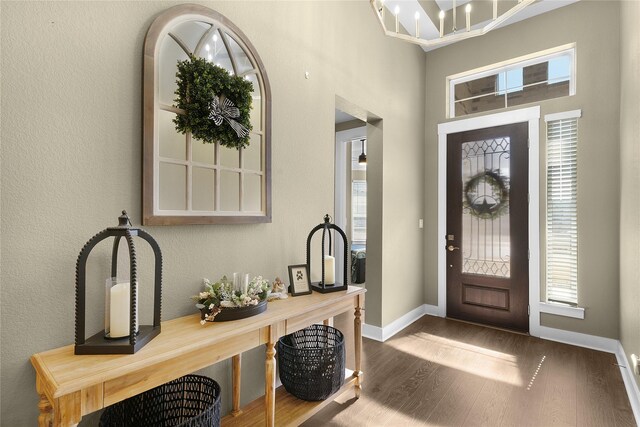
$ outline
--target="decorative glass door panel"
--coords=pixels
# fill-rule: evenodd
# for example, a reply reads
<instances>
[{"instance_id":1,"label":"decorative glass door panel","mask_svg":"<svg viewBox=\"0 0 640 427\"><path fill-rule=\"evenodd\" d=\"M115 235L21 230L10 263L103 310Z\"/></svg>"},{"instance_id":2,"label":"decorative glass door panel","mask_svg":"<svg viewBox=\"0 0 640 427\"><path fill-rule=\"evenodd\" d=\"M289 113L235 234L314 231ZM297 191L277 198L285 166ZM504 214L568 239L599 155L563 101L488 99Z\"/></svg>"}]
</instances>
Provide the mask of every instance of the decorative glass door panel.
<instances>
[{"instance_id":1,"label":"decorative glass door panel","mask_svg":"<svg viewBox=\"0 0 640 427\"><path fill-rule=\"evenodd\" d=\"M510 278L510 233L509 196L510 140L508 136L494 139L482 140L462 143L462 181L463 185L462 204L462 242L461 247L463 260L461 272L466 273Z\"/></svg>"},{"instance_id":2,"label":"decorative glass door panel","mask_svg":"<svg viewBox=\"0 0 640 427\"><path fill-rule=\"evenodd\" d=\"M445 240L447 271L447 316L453 318L522 331L528 331L528 149L527 141L528 123L515 124L455 133L447 135L447 234Z\"/></svg>"}]
</instances>

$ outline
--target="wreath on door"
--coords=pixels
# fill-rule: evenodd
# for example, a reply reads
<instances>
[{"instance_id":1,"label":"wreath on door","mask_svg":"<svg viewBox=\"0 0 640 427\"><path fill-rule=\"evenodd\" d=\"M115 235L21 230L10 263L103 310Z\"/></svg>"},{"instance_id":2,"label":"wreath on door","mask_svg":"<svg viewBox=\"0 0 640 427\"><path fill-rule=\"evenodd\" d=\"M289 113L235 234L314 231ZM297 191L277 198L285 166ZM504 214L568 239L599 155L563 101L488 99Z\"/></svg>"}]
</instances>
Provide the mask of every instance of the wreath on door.
<instances>
[{"instance_id":1,"label":"wreath on door","mask_svg":"<svg viewBox=\"0 0 640 427\"><path fill-rule=\"evenodd\" d=\"M483 219L494 219L508 212L509 202L509 190L505 179L497 173L493 171L484 171L475 175L468 180L464 186L464 205L468 208L471 215Z\"/></svg>"},{"instance_id":2,"label":"wreath on door","mask_svg":"<svg viewBox=\"0 0 640 427\"><path fill-rule=\"evenodd\" d=\"M232 75L225 69L214 64L204 59L191 55L188 60L178 61L176 77L177 86L175 104L178 109L183 110L185 114L177 114L173 121L177 131L183 134L191 132L193 138L200 140L206 143L217 143L226 147L239 149L249 145L252 126L250 120L250 113L252 100L253 84L244 78Z\"/></svg>"}]
</instances>

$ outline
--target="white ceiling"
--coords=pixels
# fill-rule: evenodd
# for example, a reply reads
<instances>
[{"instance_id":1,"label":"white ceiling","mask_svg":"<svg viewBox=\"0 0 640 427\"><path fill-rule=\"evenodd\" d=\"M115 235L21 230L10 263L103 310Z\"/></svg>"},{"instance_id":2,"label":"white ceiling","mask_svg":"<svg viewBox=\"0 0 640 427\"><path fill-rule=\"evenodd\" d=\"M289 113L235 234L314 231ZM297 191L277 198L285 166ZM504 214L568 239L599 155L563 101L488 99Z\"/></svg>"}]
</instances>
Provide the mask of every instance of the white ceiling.
<instances>
[{"instance_id":1,"label":"white ceiling","mask_svg":"<svg viewBox=\"0 0 640 427\"><path fill-rule=\"evenodd\" d=\"M453 0L435 0L438 6L441 10L446 11L451 10L453 6ZM472 1L473 0L457 0L456 2L456 6L464 5L465 4Z\"/></svg>"},{"instance_id":2,"label":"white ceiling","mask_svg":"<svg viewBox=\"0 0 640 427\"><path fill-rule=\"evenodd\" d=\"M432 22L427 15L417 0L385 0L384 4L388 11L392 16L396 6L399 6L399 22L406 29L409 34L415 34L415 13L418 12L420 16L419 23L421 38L430 39L439 37L439 22ZM568 5L576 2L580 0L540 0L535 3L527 7L513 17L497 27L498 28L512 24ZM422 0L435 2L441 10L448 11L452 8L453 0ZM473 6L473 0L456 0L456 6L460 6L470 2ZM483 27L488 22L480 22L472 24L472 29ZM464 25L464 17L459 14L458 19L459 25ZM435 48L422 48L426 51L432 50ZM439 47L446 46L446 44L438 46Z\"/></svg>"}]
</instances>

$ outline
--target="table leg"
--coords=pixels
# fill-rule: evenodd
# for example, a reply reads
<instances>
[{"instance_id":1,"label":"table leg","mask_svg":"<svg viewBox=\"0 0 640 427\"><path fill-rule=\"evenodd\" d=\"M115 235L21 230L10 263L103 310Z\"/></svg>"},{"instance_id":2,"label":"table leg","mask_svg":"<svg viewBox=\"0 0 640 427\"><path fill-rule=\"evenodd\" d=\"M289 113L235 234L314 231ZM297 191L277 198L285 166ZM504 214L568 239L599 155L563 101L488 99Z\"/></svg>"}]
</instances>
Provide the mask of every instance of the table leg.
<instances>
[{"instance_id":1,"label":"table leg","mask_svg":"<svg viewBox=\"0 0 640 427\"><path fill-rule=\"evenodd\" d=\"M241 378L241 355L239 354L232 357L232 365L233 381L232 388L233 386L232 403L232 409L231 413L234 417L239 415L243 412L240 409Z\"/></svg>"},{"instance_id":2,"label":"table leg","mask_svg":"<svg viewBox=\"0 0 640 427\"><path fill-rule=\"evenodd\" d=\"M36 389L40 397L38 405L39 412L38 423L38 427L65 426L75 426L80 422L81 416L81 392L79 391L68 394L55 399L55 411L53 404L47 396L40 377L36 374Z\"/></svg>"},{"instance_id":3,"label":"table leg","mask_svg":"<svg viewBox=\"0 0 640 427\"><path fill-rule=\"evenodd\" d=\"M355 308L354 317L354 330L355 348L354 352L355 360L355 370L353 375L356 377L355 386L355 397L360 398L362 377L361 364L362 342L362 327L361 310L362 300L361 296L358 296L357 305Z\"/></svg>"},{"instance_id":4,"label":"table leg","mask_svg":"<svg viewBox=\"0 0 640 427\"><path fill-rule=\"evenodd\" d=\"M265 425L268 427L275 427L275 355L276 353L274 339L271 332L269 340L266 344L265 379L265 396L266 416Z\"/></svg>"},{"instance_id":5,"label":"table leg","mask_svg":"<svg viewBox=\"0 0 640 427\"><path fill-rule=\"evenodd\" d=\"M38 405L39 412L38 423L38 427L47 427L51 426L53 419L53 408L51 403L45 393L41 383L40 377L37 374L36 379L36 389L39 395L40 399Z\"/></svg>"}]
</instances>

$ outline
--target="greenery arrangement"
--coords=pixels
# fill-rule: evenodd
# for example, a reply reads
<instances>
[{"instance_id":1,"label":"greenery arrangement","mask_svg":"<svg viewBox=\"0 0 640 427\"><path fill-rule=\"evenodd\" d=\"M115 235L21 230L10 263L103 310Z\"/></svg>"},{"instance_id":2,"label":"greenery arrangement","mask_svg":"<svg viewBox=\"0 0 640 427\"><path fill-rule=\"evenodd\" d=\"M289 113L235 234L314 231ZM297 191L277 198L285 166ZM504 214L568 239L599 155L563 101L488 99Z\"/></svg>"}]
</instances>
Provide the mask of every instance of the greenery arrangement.
<instances>
[{"instance_id":1,"label":"greenery arrangement","mask_svg":"<svg viewBox=\"0 0 640 427\"><path fill-rule=\"evenodd\" d=\"M464 206L468 208L471 215L475 216L482 219L494 219L508 212L509 204L509 191L505 182L505 179L495 172L491 171L484 171L469 179L464 186ZM481 187L485 191L480 191Z\"/></svg>"},{"instance_id":2,"label":"greenery arrangement","mask_svg":"<svg viewBox=\"0 0 640 427\"><path fill-rule=\"evenodd\" d=\"M190 130L193 137L207 143L218 143L226 147L239 149L249 145L249 132L252 128L250 121L250 113L252 98L253 84L245 79L231 74L226 70L204 59L191 55L189 59L182 61L178 61L176 77L177 88L175 103L177 108L184 110L185 114L178 114L174 120L177 131L184 134Z\"/></svg>"},{"instance_id":3,"label":"greenery arrangement","mask_svg":"<svg viewBox=\"0 0 640 427\"><path fill-rule=\"evenodd\" d=\"M205 290L192 298L196 303L196 307L201 310L206 310L207 314L201 322L203 324L207 321L213 321L216 315L224 308L238 308L250 306L254 306L267 299L272 288L268 280L263 279L262 276L254 277L243 290L241 286L235 288L233 282L229 281L227 277L223 276L219 281L212 284L207 278L203 279L203 282Z\"/></svg>"}]
</instances>

